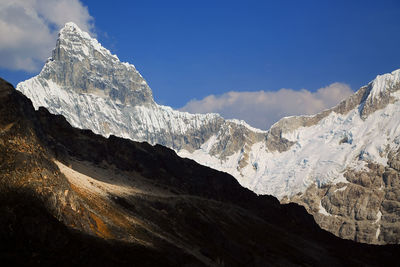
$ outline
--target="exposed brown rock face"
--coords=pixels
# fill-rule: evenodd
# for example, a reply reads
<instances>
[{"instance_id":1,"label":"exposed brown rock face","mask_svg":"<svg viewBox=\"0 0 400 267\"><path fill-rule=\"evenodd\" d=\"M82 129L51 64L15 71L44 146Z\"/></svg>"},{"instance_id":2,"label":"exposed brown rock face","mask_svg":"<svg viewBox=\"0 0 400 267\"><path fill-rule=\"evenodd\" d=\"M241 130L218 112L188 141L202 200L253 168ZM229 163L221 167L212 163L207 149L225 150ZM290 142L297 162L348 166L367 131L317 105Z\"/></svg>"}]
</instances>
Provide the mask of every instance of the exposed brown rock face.
<instances>
[{"instance_id":1,"label":"exposed brown rock face","mask_svg":"<svg viewBox=\"0 0 400 267\"><path fill-rule=\"evenodd\" d=\"M246 154L250 150L252 145L265 139L265 134L251 131L245 126L234 123L227 121L225 124L221 125L219 130L218 137L220 141L212 147L210 151L210 155L214 156L218 156L221 160L225 160L225 159L238 151L243 150Z\"/></svg>"},{"instance_id":2,"label":"exposed brown rock face","mask_svg":"<svg viewBox=\"0 0 400 267\"><path fill-rule=\"evenodd\" d=\"M367 169L358 171L348 169L345 175L348 183L339 183L335 185L328 185L318 188L313 185L303 194L290 199L305 206L310 214L314 215L316 222L323 228L342 238L354 240L358 242L377 244L395 244L400 243L400 190L399 171L390 166L396 166L399 156L399 151L389 153L389 166L385 167L381 165L372 163L367 164Z\"/></svg>"},{"instance_id":3,"label":"exposed brown rock face","mask_svg":"<svg viewBox=\"0 0 400 267\"><path fill-rule=\"evenodd\" d=\"M69 265L80 263L104 266L137 264L143 266L162 265L218 266L313 265L341 265L346 264L387 265L394 261L400 251L398 246L376 247L339 239L320 229L302 207L295 204L281 205L274 197L258 196L240 186L233 177L197 164L193 161L177 157L173 151L158 145L154 146L113 137L106 139L89 131L72 128L62 116L51 115L44 108L35 113L30 101L0 79L0 189L5 199L0 202L1 217L0 222L0 245L4 253L0 255L8 264L25 263L32 265L43 263L56 265L62 260L62 264Z\"/></svg>"},{"instance_id":4,"label":"exposed brown rock face","mask_svg":"<svg viewBox=\"0 0 400 267\"><path fill-rule=\"evenodd\" d=\"M295 142L292 142L282 137L282 133L284 131L278 126L274 127L273 127L268 131L266 139L266 146L270 151L274 151L283 152L288 150Z\"/></svg>"},{"instance_id":5,"label":"exposed brown rock face","mask_svg":"<svg viewBox=\"0 0 400 267\"><path fill-rule=\"evenodd\" d=\"M2 81L1 86L2 91L0 95L2 101L11 101L16 105L1 105L0 110L1 115L0 120L0 159L1 165L0 174L1 178L0 183L2 188L8 188L11 190L33 191L43 199L52 213L60 220L64 221L68 225L72 225L85 231L91 232L89 220L89 215L83 209L78 219L74 215L75 213L71 207L80 208L82 204L73 192L69 184L64 178L49 156L49 152L38 138L34 130L34 114L25 112L31 109L31 104L27 101L19 101L11 85L9 85Z\"/></svg>"}]
</instances>

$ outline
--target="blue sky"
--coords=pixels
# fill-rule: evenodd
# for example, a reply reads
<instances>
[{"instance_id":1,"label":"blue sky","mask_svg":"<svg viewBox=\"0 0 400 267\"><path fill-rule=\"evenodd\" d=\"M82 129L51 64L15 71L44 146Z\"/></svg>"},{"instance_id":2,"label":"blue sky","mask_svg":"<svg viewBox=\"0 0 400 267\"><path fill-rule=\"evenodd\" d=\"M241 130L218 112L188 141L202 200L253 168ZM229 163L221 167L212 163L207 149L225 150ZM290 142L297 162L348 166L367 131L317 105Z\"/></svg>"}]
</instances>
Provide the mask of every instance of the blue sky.
<instances>
[{"instance_id":1,"label":"blue sky","mask_svg":"<svg viewBox=\"0 0 400 267\"><path fill-rule=\"evenodd\" d=\"M127 1L123 4L110 5L102 1L83 1L89 8L90 13L95 19L95 24L99 31L99 39L123 60L131 62L136 65L153 89L155 97L165 103L176 107L181 106L192 98L201 98L210 94L219 94L232 90L238 91L271 90L286 88L315 90L334 82L345 82L355 89L366 83L378 74L388 72L400 67L400 1L222 1L183 1L174 4L149 1ZM102 38L102 32L106 32L111 38Z\"/></svg>"},{"instance_id":2,"label":"blue sky","mask_svg":"<svg viewBox=\"0 0 400 267\"><path fill-rule=\"evenodd\" d=\"M103 1L81 0L82 6L86 6L91 18L92 31L103 45L117 55L120 59L134 64L151 86L157 102L177 108L185 106L190 100L201 100L211 95L220 96L230 91L239 92L276 91L285 88L297 91L305 89L311 93L337 82L347 84L353 91L367 83L378 74L390 72L400 67L400 1L181 1ZM3 63L0 75L15 84L36 74L39 70L28 73L23 71L7 70Z\"/></svg>"}]
</instances>

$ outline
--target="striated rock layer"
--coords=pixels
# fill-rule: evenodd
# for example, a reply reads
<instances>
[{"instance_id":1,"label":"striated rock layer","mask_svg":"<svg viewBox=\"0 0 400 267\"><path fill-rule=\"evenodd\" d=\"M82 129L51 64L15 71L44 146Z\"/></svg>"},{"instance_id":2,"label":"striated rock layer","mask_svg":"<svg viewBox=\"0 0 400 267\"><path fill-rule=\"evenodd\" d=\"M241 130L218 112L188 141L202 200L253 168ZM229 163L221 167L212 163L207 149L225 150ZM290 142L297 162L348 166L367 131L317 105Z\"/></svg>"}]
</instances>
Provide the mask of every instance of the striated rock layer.
<instances>
[{"instance_id":1,"label":"striated rock layer","mask_svg":"<svg viewBox=\"0 0 400 267\"><path fill-rule=\"evenodd\" d=\"M281 119L267 131L258 130L241 121L224 119L216 114L192 114L176 111L168 107L159 105L154 102L151 91L146 82L133 65L121 62L95 40L72 23L67 23L60 33L55 50L39 75L19 84L16 88L31 99L36 109L43 105L52 113L63 115L73 126L91 130L106 137L112 135L166 146L175 150L180 156L190 158L202 164L231 174L244 186L259 194L271 194L283 201L292 200L307 205L304 201L299 201L299 195L315 192L314 198L318 198L324 188L344 183L353 183L348 174L352 173L357 177L373 163L396 172L389 162L390 155L398 153L400 141L400 122L398 118L400 111L400 70L380 76L334 107L312 116L294 116ZM307 208L323 227L342 237L370 243L399 243L397 227L394 223L391 228L380 227L377 235L378 223L374 222L378 210L369 207L383 207L384 197L367 197L365 206L375 215L362 222L368 227L357 227L360 217L342 212L334 215L341 220L330 223L321 222L332 221L329 215L318 213L315 208ZM353 234L341 234L337 227L346 227L350 220L352 224ZM354 205L350 199L340 203L350 210ZM397 191L392 191L389 198L397 197ZM394 212L391 216L400 217ZM364 195L367 191L358 193Z\"/></svg>"}]
</instances>

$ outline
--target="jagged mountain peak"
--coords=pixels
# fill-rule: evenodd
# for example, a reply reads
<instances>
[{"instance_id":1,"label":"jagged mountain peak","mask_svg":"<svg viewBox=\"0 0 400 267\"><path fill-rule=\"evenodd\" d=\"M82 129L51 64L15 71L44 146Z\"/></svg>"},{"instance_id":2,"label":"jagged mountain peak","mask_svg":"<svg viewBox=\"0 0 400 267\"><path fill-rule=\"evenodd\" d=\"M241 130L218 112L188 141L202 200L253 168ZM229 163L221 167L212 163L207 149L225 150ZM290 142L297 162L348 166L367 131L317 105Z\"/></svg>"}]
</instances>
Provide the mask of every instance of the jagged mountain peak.
<instances>
[{"instance_id":1,"label":"jagged mountain peak","mask_svg":"<svg viewBox=\"0 0 400 267\"><path fill-rule=\"evenodd\" d=\"M74 56L81 60L85 59L87 57L94 56L93 54L96 52L101 54L105 57L107 57L111 60L119 61L118 57L112 54L109 50L105 48L100 44L96 38L92 38L89 33L82 30L73 22L67 22L64 26L59 32L57 43L53 53L55 53L56 58L61 55L57 53L60 48L62 48L66 51L76 53L75 55L68 55L70 56Z\"/></svg>"},{"instance_id":2,"label":"jagged mountain peak","mask_svg":"<svg viewBox=\"0 0 400 267\"><path fill-rule=\"evenodd\" d=\"M82 37L89 39L91 39L90 34L86 32L81 30L78 25L71 21L72 22L69 22L65 23L64 27L60 30L60 35L68 33L73 33Z\"/></svg>"},{"instance_id":3,"label":"jagged mountain peak","mask_svg":"<svg viewBox=\"0 0 400 267\"><path fill-rule=\"evenodd\" d=\"M68 91L73 91L79 93L88 93L123 104L130 105L150 105L154 103L152 92L147 83L137 70L134 65L120 61L118 57L102 46L96 39L91 37L88 33L83 31L74 22L69 22L60 30L55 49L41 72L38 76L38 83L44 87L49 86L48 83L54 83L61 86Z\"/></svg>"}]
</instances>

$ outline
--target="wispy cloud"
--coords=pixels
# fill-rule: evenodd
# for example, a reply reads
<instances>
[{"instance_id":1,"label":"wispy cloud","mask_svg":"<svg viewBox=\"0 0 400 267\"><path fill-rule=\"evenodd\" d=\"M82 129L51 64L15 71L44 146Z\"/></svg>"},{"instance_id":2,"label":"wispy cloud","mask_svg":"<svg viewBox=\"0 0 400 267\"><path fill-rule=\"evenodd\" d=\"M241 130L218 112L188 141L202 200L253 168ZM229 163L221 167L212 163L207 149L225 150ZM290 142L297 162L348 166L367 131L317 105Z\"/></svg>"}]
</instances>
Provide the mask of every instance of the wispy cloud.
<instances>
[{"instance_id":1,"label":"wispy cloud","mask_svg":"<svg viewBox=\"0 0 400 267\"><path fill-rule=\"evenodd\" d=\"M89 32L93 30L93 19L90 15L87 8L78 0L0 0L0 67L6 69L32 71L36 71L50 54L51 49L55 46L55 41L57 32L66 22L73 21L84 30Z\"/></svg>"},{"instance_id":2,"label":"wispy cloud","mask_svg":"<svg viewBox=\"0 0 400 267\"><path fill-rule=\"evenodd\" d=\"M281 89L277 91L238 92L234 91L228 92L221 95L210 95L200 100L191 100L180 110L195 113L205 113L214 112L219 113L224 117L228 119L233 118L244 120L251 125L263 129L267 129L275 122L284 116L299 115L309 115L314 114L338 104L340 101L354 93L348 85L341 83L334 83L326 87L321 88L314 92L304 89L298 91L290 89Z\"/></svg>"}]
</instances>

